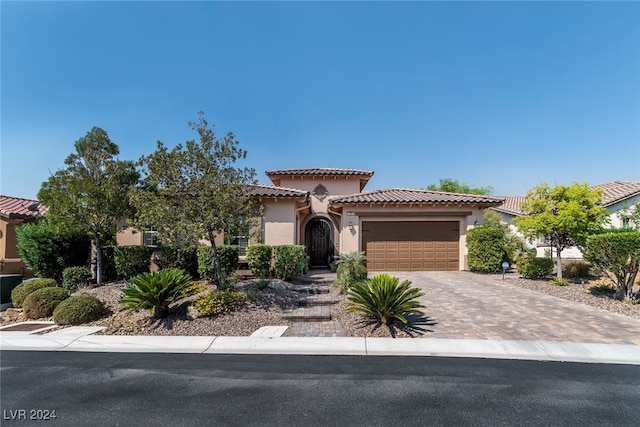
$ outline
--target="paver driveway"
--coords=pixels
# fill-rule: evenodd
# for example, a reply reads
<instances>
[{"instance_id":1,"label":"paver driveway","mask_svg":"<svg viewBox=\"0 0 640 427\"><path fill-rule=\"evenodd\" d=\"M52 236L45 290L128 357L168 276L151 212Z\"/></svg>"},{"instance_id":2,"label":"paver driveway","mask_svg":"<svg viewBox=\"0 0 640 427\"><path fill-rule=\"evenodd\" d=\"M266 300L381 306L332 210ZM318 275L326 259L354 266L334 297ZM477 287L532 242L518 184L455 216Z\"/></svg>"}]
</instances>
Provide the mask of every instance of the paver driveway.
<instances>
[{"instance_id":1,"label":"paver driveway","mask_svg":"<svg viewBox=\"0 0 640 427\"><path fill-rule=\"evenodd\" d=\"M421 327L429 330L421 336L425 338L491 339L629 344L640 345L640 320L518 287L493 276L487 276L465 272L394 272L390 274L404 280L411 280L413 286L421 288L427 294L420 299L426 307L425 312L429 322Z\"/></svg>"}]
</instances>

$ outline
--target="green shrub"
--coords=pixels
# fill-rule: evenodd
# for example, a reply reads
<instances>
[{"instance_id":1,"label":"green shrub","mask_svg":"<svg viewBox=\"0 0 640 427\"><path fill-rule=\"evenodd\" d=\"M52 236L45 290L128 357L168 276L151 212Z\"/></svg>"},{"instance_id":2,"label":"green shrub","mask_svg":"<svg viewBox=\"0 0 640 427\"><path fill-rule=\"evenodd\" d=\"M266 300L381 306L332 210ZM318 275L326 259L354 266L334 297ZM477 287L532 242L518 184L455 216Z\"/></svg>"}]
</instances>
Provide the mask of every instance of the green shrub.
<instances>
[{"instance_id":1,"label":"green shrub","mask_svg":"<svg viewBox=\"0 0 640 427\"><path fill-rule=\"evenodd\" d=\"M506 241L505 238L505 230L501 228L491 227L477 227L467 231L468 263L470 270L485 273L492 273L501 270L501 263L507 259L505 248Z\"/></svg>"},{"instance_id":2,"label":"green shrub","mask_svg":"<svg viewBox=\"0 0 640 427\"><path fill-rule=\"evenodd\" d=\"M585 279L589 277L590 268L590 264L583 262L576 261L572 261L563 266L563 277L570 279Z\"/></svg>"},{"instance_id":3,"label":"green shrub","mask_svg":"<svg viewBox=\"0 0 640 427\"><path fill-rule=\"evenodd\" d=\"M227 290L218 290L212 292L206 296L197 300L193 303L193 307L197 309L202 315L209 316L224 314L230 314L234 312L236 305L244 299L244 295L242 292L238 292Z\"/></svg>"},{"instance_id":4,"label":"green shrub","mask_svg":"<svg viewBox=\"0 0 640 427\"><path fill-rule=\"evenodd\" d=\"M57 287L48 287L36 290L28 295L23 302L23 314L28 319L35 319L52 316L53 312L57 305L69 297L69 293L65 289L55 286Z\"/></svg>"},{"instance_id":5,"label":"green shrub","mask_svg":"<svg viewBox=\"0 0 640 427\"><path fill-rule=\"evenodd\" d=\"M150 273L144 273L130 279L127 285L122 292L123 295L120 301L128 310L149 309L152 313L154 317L166 317L169 313L169 307L170 303L189 296L188 290L191 285L191 278L183 271L179 269L168 269Z\"/></svg>"},{"instance_id":6,"label":"green shrub","mask_svg":"<svg viewBox=\"0 0 640 427\"><path fill-rule=\"evenodd\" d=\"M226 276L230 275L236 272L238 267L238 245L217 245L216 250L220 265L220 269L222 276L221 280ZM201 278L207 280L211 281L215 280L215 269L212 257L212 247L208 246L200 246L197 253L198 259L198 272Z\"/></svg>"},{"instance_id":7,"label":"green shrub","mask_svg":"<svg viewBox=\"0 0 640 427\"><path fill-rule=\"evenodd\" d=\"M86 286L90 284L92 278L91 271L84 267L68 267L63 272L63 280L62 284L63 288L70 292L77 291L78 287L82 287Z\"/></svg>"},{"instance_id":8,"label":"green shrub","mask_svg":"<svg viewBox=\"0 0 640 427\"><path fill-rule=\"evenodd\" d=\"M634 299L634 282L640 270L640 232L632 230L626 230L619 231L615 231L589 236L587 240L585 255L585 259L593 264L593 266L603 271L610 279L616 283L620 297L629 300Z\"/></svg>"},{"instance_id":9,"label":"green shrub","mask_svg":"<svg viewBox=\"0 0 640 427\"><path fill-rule=\"evenodd\" d=\"M376 319L379 324L390 324L394 319L407 324L406 314L424 315L419 309L421 305L417 299L425 294L417 288L410 288L411 282L407 280L400 284L398 278L383 273L366 281L357 283L348 290L349 311L357 312Z\"/></svg>"},{"instance_id":10,"label":"green shrub","mask_svg":"<svg viewBox=\"0 0 640 427\"><path fill-rule=\"evenodd\" d=\"M304 273L304 269L308 266L309 260L308 256L306 254L306 247L299 245L280 245L278 246L273 246L272 248L274 268L274 276L280 280L290 281Z\"/></svg>"},{"instance_id":11,"label":"green shrub","mask_svg":"<svg viewBox=\"0 0 640 427\"><path fill-rule=\"evenodd\" d=\"M117 272L115 262L115 245L106 245L102 247L102 268L103 280L111 280L116 279L118 275Z\"/></svg>"},{"instance_id":12,"label":"green shrub","mask_svg":"<svg viewBox=\"0 0 640 427\"><path fill-rule=\"evenodd\" d=\"M11 297L13 306L17 308L21 308L26 297L31 293L37 290L44 288L51 287L55 287L59 285L54 279L48 278L36 278L25 281L13 289L11 293Z\"/></svg>"},{"instance_id":13,"label":"green shrub","mask_svg":"<svg viewBox=\"0 0 640 427\"><path fill-rule=\"evenodd\" d=\"M237 271L238 267L239 255L239 249L237 245L217 245L217 251L220 262L220 266L223 276L228 276L233 274Z\"/></svg>"},{"instance_id":14,"label":"green shrub","mask_svg":"<svg viewBox=\"0 0 640 427\"><path fill-rule=\"evenodd\" d=\"M600 295L604 294L607 295L611 295L616 294L617 290L615 286L606 284L599 284L601 285L596 285L589 287L588 291L593 295Z\"/></svg>"},{"instance_id":15,"label":"green shrub","mask_svg":"<svg viewBox=\"0 0 640 427\"><path fill-rule=\"evenodd\" d=\"M117 274L122 277L127 278L133 277L145 273L149 272L151 259L154 248L142 246L116 246L114 249L114 257Z\"/></svg>"},{"instance_id":16,"label":"green shrub","mask_svg":"<svg viewBox=\"0 0 640 427\"><path fill-rule=\"evenodd\" d=\"M553 272L553 260L549 258L543 258L526 256L519 258L517 266L517 270L524 278L531 279L535 279L547 277L549 275Z\"/></svg>"},{"instance_id":17,"label":"green shrub","mask_svg":"<svg viewBox=\"0 0 640 427\"><path fill-rule=\"evenodd\" d=\"M261 278L265 278L270 276L272 253L272 246L261 244L257 244L246 247L246 257L248 265L253 275Z\"/></svg>"},{"instance_id":18,"label":"green shrub","mask_svg":"<svg viewBox=\"0 0 640 427\"><path fill-rule=\"evenodd\" d=\"M555 277L551 279L551 283L557 286L568 286L569 284L568 280L563 278L561 278Z\"/></svg>"},{"instance_id":19,"label":"green shrub","mask_svg":"<svg viewBox=\"0 0 640 427\"><path fill-rule=\"evenodd\" d=\"M198 246L180 246L173 245L161 247L161 269L171 269L176 268L184 270L188 274L195 278L198 277Z\"/></svg>"},{"instance_id":20,"label":"green shrub","mask_svg":"<svg viewBox=\"0 0 640 427\"><path fill-rule=\"evenodd\" d=\"M53 311L53 319L56 324L61 325L76 325L91 322L100 318L105 312L105 306L99 299L91 295L80 295L76 296L72 296L61 302Z\"/></svg>"},{"instance_id":21,"label":"green shrub","mask_svg":"<svg viewBox=\"0 0 640 427\"><path fill-rule=\"evenodd\" d=\"M54 278L59 284L62 280L63 270L68 267L86 264L90 254L90 240L86 234L78 231L59 233L49 228L46 219L42 219L32 224L26 224L16 227L17 243L18 252L28 268L34 271L37 276L44 278Z\"/></svg>"}]
</instances>

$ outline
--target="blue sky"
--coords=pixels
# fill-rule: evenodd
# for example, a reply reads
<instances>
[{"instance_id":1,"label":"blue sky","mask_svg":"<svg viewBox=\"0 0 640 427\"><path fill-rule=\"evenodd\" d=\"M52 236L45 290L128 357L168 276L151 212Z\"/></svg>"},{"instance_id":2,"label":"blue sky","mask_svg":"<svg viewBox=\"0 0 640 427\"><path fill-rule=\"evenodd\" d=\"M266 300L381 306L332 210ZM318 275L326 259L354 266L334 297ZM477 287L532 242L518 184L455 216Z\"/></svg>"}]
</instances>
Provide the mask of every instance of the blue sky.
<instances>
[{"instance_id":1,"label":"blue sky","mask_svg":"<svg viewBox=\"0 0 640 427\"><path fill-rule=\"evenodd\" d=\"M519 195L538 184L602 183L618 179L640 181L640 2L154 2L1 2L1 194L34 199L42 182L63 165L75 142L94 126L104 128L121 149L120 159L134 160L153 151L158 139L170 146L197 137L188 125L202 109L221 137L231 130L249 154L245 165L255 168L260 183L269 183L264 170L303 167L339 167L375 170L366 190L395 187L422 188L445 177L478 186L492 186L496 195Z\"/></svg>"}]
</instances>

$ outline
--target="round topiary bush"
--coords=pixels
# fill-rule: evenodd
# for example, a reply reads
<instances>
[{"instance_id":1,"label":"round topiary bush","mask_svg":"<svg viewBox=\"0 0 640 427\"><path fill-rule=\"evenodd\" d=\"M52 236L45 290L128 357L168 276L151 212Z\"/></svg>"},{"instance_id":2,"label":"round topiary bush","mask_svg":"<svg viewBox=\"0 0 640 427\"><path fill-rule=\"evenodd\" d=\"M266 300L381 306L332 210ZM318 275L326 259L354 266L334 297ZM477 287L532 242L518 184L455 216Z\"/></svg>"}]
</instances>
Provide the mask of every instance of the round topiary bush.
<instances>
[{"instance_id":1,"label":"round topiary bush","mask_svg":"<svg viewBox=\"0 0 640 427\"><path fill-rule=\"evenodd\" d=\"M72 267L66 268L63 272L63 281L62 286L70 292L74 292L81 286L86 286L90 283L92 276L91 271L85 267L76 266L78 267Z\"/></svg>"},{"instance_id":2,"label":"round topiary bush","mask_svg":"<svg viewBox=\"0 0 640 427\"><path fill-rule=\"evenodd\" d=\"M57 282L53 279L47 278L36 278L25 281L12 290L11 295L12 303L15 308L21 308L26 297L33 292L40 289L50 287L56 287L58 286Z\"/></svg>"},{"instance_id":3,"label":"round topiary bush","mask_svg":"<svg viewBox=\"0 0 640 427\"><path fill-rule=\"evenodd\" d=\"M26 318L31 319L35 319L52 316L53 312L57 305L69 297L69 293L64 289L60 287L47 287L35 291L29 294L25 299L23 303L23 313Z\"/></svg>"},{"instance_id":4,"label":"round topiary bush","mask_svg":"<svg viewBox=\"0 0 640 427\"><path fill-rule=\"evenodd\" d=\"M91 322L98 319L105 313L105 307L99 299L91 295L81 295L77 296L73 296L61 302L53 311L53 319L56 324L63 325L74 325Z\"/></svg>"}]
</instances>

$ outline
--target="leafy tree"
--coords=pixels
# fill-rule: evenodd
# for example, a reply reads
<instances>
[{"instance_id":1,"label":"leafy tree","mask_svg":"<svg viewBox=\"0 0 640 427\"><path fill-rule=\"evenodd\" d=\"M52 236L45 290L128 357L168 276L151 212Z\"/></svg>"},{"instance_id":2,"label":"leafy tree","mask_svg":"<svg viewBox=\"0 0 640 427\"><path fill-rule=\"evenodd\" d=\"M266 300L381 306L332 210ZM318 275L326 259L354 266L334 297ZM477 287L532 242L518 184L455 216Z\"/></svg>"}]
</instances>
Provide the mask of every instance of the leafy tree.
<instances>
[{"instance_id":1,"label":"leafy tree","mask_svg":"<svg viewBox=\"0 0 640 427\"><path fill-rule=\"evenodd\" d=\"M76 229L67 229L61 232L57 232L51 229L46 218L42 218L38 222L26 224L16 228L17 242L18 251L25 264L41 278L53 278L58 282L62 282L63 272L67 267L84 266L89 258L90 250L90 243L87 234Z\"/></svg>"},{"instance_id":2,"label":"leafy tree","mask_svg":"<svg viewBox=\"0 0 640 427\"><path fill-rule=\"evenodd\" d=\"M561 185L552 188L546 183L537 186L529 191L526 196L522 208L525 215L514 219L513 222L526 237L532 240L544 235L557 254L557 277L562 279L562 270L561 251L568 247L576 245L582 249L585 245L588 236L598 231L608 215L608 210L602 206L601 200L602 194L600 189L592 189L586 184L575 183L570 186Z\"/></svg>"},{"instance_id":3,"label":"leafy tree","mask_svg":"<svg viewBox=\"0 0 640 427\"><path fill-rule=\"evenodd\" d=\"M38 195L39 200L49 207L48 218L58 229L66 229L78 227L90 235L95 247L96 257L96 281L98 286L102 284L102 248L105 238L113 234L117 228L118 220L131 214L131 208L127 195L139 179L139 175L132 162L114 159L119 153L119 147L110 140L106 131L94 126L85 136L76 141L75 146L76 152L69 155L65 161L66 168L58 171L43 183Z\"/></svg>"},{"instance_id":4,"label":"leafy tree","mask_svg":"<svg viewBox=\"0 0 640 427\"><path fill-rule=\"evenodd\" d=\"M155 152L140 159L140 164L144 169L146 187L138 189L132 193L132 200L137 209L134 225L143 228L152 224L157 230L160 241L166 243L196 244L201 239L207 239L212 245L211 258L216 284L220 285L221 275L220 264L214 236L225 231L235 229L239 221L252 218L257 214L246 186L256 184L254 168L236 166L236 163L246 158L246 151L240 148L234 134L230 132L219 140L200 112L198 122L188 124L199 134L199 141L190 140L169 150L159 140Z\"/></svg>"},{"instance_id":5,"label":"leafy tree","mask_svg":"<svg viewBox=\"0 0 640 427\"><path fill-rule=\"evenodd\" d=\"M481 187L474 187L469 185L465 183L460 183L459 181L448 178L438 180L440 185L431 184L426 187L427 190L465 194L485 195L489 195L493 192L493 188L491 186Z\"/></svg>"},{"instance_id":6,"label":"leafy tree","mask_svg":"<svg viewBox=\"0 0 640 427\"><path fill-rule=\"evenodd\" d=\"M585 259L592 263L592 265L600 269L611 279L617 284L618 292L621 297L625 299L632 299L633 295L633 285L640 269L640 232L632 230L625 230L621 233L620 230L612 230L608 233L596 234L588 237L585 254Z\"/></svg>"}]
</instances>

